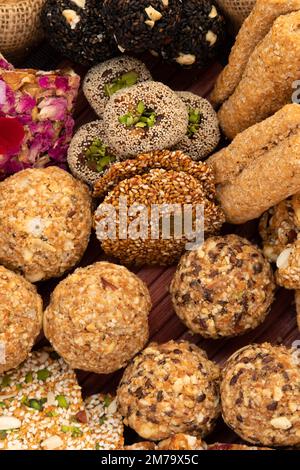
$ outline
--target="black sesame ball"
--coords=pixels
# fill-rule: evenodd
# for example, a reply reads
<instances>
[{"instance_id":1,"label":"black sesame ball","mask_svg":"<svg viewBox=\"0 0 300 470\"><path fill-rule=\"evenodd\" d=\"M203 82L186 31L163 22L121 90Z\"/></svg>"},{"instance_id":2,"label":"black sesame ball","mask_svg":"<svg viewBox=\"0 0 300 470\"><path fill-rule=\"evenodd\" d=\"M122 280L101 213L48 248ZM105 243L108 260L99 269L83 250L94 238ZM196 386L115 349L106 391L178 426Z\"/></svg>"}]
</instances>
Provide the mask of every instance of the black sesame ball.
<instances>
[{"instance_id":1,"label":"black sesame ball","mask_svg":"<svg viewBox=\"0 0 300 470\"><path fill-rule=\"evenodd\" d=\"M183 66L193 66L204 67L213 59L217 56L224 42L225 36L225 21L214 2L210 0L190 0L183 2L181 20L176 35L176 40L160 48L159 53L163 59L169 62L175 62Z\"/></svg>"},{"instance_id":2,"label":"black sesame ball","mask_svg":"<svg viewBox=\"0 0 300 470\"><path fill-rule=\"evenodd\" d=\"M125 52L140 53L151 48L158 48L164 45L171 43L175 36L177 27L180 20L182 5L182 0L103 0L106 26L114 38L121 52Z\"/></svg>"},{"instance_id":3,"label":"black sesame ball","mask_svg":"<svg viewBox=\"0 0 300 470\"><path fill-rule=\"evenodd\" d=\"M103 4L97 0L47 0L42 11L42 24L51 45L63 55L67 57L73 61L83 65L92 65L108 59L117 55L117 49L112 37L108 34L104 25L103 16Z\"/></svg>"}]
</instances>

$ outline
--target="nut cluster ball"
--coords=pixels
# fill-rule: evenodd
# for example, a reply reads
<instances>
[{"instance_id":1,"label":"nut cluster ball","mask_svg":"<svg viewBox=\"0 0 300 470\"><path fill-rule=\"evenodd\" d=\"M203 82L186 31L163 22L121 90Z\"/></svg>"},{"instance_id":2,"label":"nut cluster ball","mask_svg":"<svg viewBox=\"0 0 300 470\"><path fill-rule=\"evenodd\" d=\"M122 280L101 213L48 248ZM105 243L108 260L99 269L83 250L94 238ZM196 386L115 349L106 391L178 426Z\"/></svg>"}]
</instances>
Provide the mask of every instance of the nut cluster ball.
<instances>
[{"instance_id":1,"label":"nut cluster ball","mask_svg":"<svg viewBox=\"0 0 300 470\"><path fill-rule=\"evenodd\" d=\"M44 169L27 169L12 176L0 183L0 263L9 268L21 272L31 283L60 276L79 262L87 247L90 235L92 222L91 207L91 198L87 187L63 170L56 167L51 167Z\"/></svg>"},{"instance_id":2,"label":"nut cluster ball","mask_svg":"<svg viewBox=\"0 0 300 470\"><path fill-rule=\"evenodd\" d=\"M108 33L104 23L103 3L96 0L46 0L42 10L41 21L48 40L52 46L65 56L72 60L83 65L93 65L117 55L117 48L112 36Z\"/></svg>"},{"instance_id":3,"label":"nut cluster ball","mask_svg":"<svg viewBox=\"0 0 300 470\"><path fill-rule=\"evenodd\" d=\"M114 37L118 47L121 52L125 52L139 53L144 51L152 44L153 48L159 47L172 41L175 37L176 31L181 15L181 0L104 0L105 23L112 36Z\"/></svg>"},{"instance_id":4,"label":"nut cluster ball","mask_svg":"<svg viewBox=\"0 0 300 470\"><path fill-rule=\"evenodd\" d=\"M134 359L125 371L117 392L117 397L120 411L124 418L124 423L134 429L141 437L151 440L158 440L170 438L173 434L186 433L196 436L204 436L212 430L215 421L219 414L219 368L212 362L208 360L205 352L193 345L186 342L178 342L171 341L161 345L153 343Z\"/></svg>"},{"instance_id":5,"label":"nut cluster ball","mask_svg":"<svg viewBox=\"0 0 300 470\"><path fill-rule=\"evenodd\" d=\"M43 307L41 298L38 294L35 287L21 276L10 271L2 266L0 266L0 374L18 366L26 359L35 341L41 330L42 324L42 311Z\"/></svg>"},{"instance_id":6,"label":"nut cluster ball","mask_svg":"<svg viewBox=\"0 0 300 470\"><path fill-rule=\"evenodd\" d=\"M265 343L260 345L249 345L238 351L229 359L223 372L223 379L221 385L222 411L225 422L243 439L254 444L259 444L267 446L299 446L300 442L300 368L292 351L283 346L275 346Z\"/></svg>"},{"instance_id":7,"label":"nut cluster ball","mask_svg":"<svg viewBox=\"0 0 300 470\"><path fill-rule=\"evenodd\" d=\"M125 366L130 359L145 346L148 339L148 317L151 307L150 295L146 286L137 276L130 272L126 268L105 262L100 262L85 268L80 268L70 275L57 286L52 295L50 304L44 313L44 333L54 348L72 368L106 374L113 372Z\"/></svg>"},{"instance_id":8,"label":"nut cluster ball","mask_svg":"<svg viewBox=\"0 0 300 470\"><path fill-rule=\"evenodd\" d=\"M239 335L255 328L264 321L274 298L275 285L271 268L269 263L263 256L260 250L245 239L235 235L229 235L224 237L215 237L209 238L197 249L186 253L182 258L171 284L170 290L175 311L182 320L193 332L198 333L205 337L216 338Z\"/></svg>"}]
</instances>

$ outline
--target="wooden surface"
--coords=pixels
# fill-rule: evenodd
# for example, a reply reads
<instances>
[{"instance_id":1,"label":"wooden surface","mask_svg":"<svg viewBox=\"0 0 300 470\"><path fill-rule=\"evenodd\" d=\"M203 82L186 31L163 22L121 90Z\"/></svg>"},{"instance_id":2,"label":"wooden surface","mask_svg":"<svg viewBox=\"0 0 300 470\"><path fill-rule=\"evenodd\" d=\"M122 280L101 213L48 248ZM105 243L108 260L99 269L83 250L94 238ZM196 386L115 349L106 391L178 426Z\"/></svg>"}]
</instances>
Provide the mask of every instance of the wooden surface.
<instances>
[{"instance_id":1,"label":"wooden surface","mask_svg":"<svg viewBox=\"0 0 300 470\"><path fill-rule=\"evenodd\" d=\"M146 282L150 290L153 303L153 308L150 315L150 333L151 341L156 341L160 343L173 339L186 339L206 350L209 358L221 364L236 350L252 342L260 343L266 341L291 345L295 340L300 339L300 334L297 328L293 292L279 289L270 314L262 326L244 336L225 340L206 340L197 335L191 335L173 311L168 289L175 267L171 267L167 269L159 267L145 267L135 271L140 278ZM144 59L152 72L155 80L161 81L175 90L189 90L204 97L208 95L218 74L221 69L221 65L215 64L203 71L187 71L165 65L149 57ZM122 374L122 370L114 374L104 376L82 372L77 373L85 395L101 391L114 391ZM55 53L47 48L47 55L41 49L30 57L25 65L47 68L56 66L59 61ZM224 226L223 233L236 233L246 237L250 240L259 243L257 228L257 222L254 221L245 225L236 227ZM76 113L76 127L97 118L80 92ZM227 428L220 419L215 431L207 438L207 442L232 442L239 441L236 435ZM100 245L93 235L90 244L81 264L84 266L104 258L101 253ZM51 292L58 281L54 280L38 285L39 290L47 304ZM132 431L126 429L126 442L132 442L138 438ZM38 342L37 347L41 346L46 341L42 339ZM83 76L85 71L77 68L78 72Z\"/></svg>"}]
</instances>

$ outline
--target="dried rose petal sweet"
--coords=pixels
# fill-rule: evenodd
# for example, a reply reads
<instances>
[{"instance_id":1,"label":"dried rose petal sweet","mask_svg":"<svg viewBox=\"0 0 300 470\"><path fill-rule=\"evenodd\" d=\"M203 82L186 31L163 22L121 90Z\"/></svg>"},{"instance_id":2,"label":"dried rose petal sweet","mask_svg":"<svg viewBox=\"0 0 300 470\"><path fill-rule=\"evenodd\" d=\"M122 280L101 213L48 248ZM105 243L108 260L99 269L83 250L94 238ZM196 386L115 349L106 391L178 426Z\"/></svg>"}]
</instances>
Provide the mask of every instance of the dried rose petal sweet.
<instances>
[{"instance_id":1,"label":"dried rose petal sweet","mask_svg":"<svg viewBox=\"0 0 300 470\"><path fill-rule=\"evenodd\" d=\"M72 113L79 88L80 78L71 70L67 70L51 72L44 72L30 69L20 70L8 69L9 65L0 55L0 180L11 174L26 168L35 167L43 167L55 164L59 166L65 166L68 146L72 136L74 123Z\"/></svg>"}]
</instances>

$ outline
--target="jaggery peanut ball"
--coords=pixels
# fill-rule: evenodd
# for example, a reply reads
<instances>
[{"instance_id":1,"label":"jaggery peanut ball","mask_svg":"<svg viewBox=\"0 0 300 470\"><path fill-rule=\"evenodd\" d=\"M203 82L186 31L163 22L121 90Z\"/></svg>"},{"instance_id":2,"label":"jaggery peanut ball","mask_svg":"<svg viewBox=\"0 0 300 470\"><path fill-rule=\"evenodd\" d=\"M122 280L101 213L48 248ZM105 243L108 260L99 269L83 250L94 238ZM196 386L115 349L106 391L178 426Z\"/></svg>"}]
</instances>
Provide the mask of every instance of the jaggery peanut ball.
<instances>
[{"instance_id":1,"label":"jaggery peanut ball","mask_svg":"<svg viewBox=\"0 0 300 470\"><path fill-rule=\"evenodd\" d=\"M133 86L124 90L119 91L112 96L105 109L103 118L107 131L108 144L117 149L120 155L129 156L135 156L141 153L165 149L173 146L179 142L185 135L187 131L188 121L188 113L185 105L177 94L167 86L159 82L147 81Z\"/></svg>"},{"instance_id":2,"label":"jaggery peanut ball","mask_svg":"<svg viewBox=\"0 0 300 470\"><path fill-rule=\"evenodd\" d=\"M227 336L237 336L257 327L265 318L273 301L275 286L272 271L269 263L263 256L260 250L254 246L247 240L235 235L227 235L229 236L208 238L198 249L186 253L182 258L172 281L170 290L175 311L182 320L193 332L198 333L205 337L216 338Z\"/></svg>"},{"instance_id":3,"label":"jaggery peanut ball","mask_svg":"<svg viewBox=\"0 0 300 470\"><path fill-rule=\"evenodd\" d=\"M0 183L0 263L13 270L20 271L29 281L34 282L60 276L79 262L87 247L90 235L92 222L90 194L86 186L66 172L56 167L51 167L44 169L27 169L12 176Z\"/></svg>"},{"instance_id":4,"label":"jaggery peanut ball","mask_svg":"<svg viewBox=\"0 0 300 470\"><path fill-rule=\"evenodd\" d=\"M99 64L90 69L84 80L83 87L83 91L89 103L98 116L102 117L106 106L111 96L112 96L118 91L148 80L152 80L151 74L143 62L135 58L128 56L120 56Z\"/></svg>"},{"instance_id":5,"label":"jaggery peanut ball","mask_svg":"<svg viewBox=\"0 0 300 470\"><path fill-rule=\"evenodd\" d=\"M207 446L205 442L195 436L188 435L181 433L180 434L176 434L172 436L168 439L166 439L160 442L157 447L158 450L206 450Z\"/></svg>"},{"instance_id":6,"label":"jaggery peanut ball","mask_svg":"<svg viewBox=\"0 0 300 470\"><path fill-rule=\"evenodd\" d=\"M38 294L35 287L20 275L19 275L0 265L0 374L17 367L26 359L35 341L41 330L42 324L42 299Z\"/></svg>"},{"instance_id":7,"label":"jaggery peanut ball","mask_svg":"<svg viewBox=\"0 0 300 470\"><path fill-rule=\"evenodd\" d=\"M249 345L236 352L228 361L223 372L221 387L222 413L225 421L240 437L249 442L266 446L296 446L300 444L300 368L293 351L283 346L275 346L265 343L260 345L256 344Z\"/></svg>"},{"instance_id":8,"label":"jaggery peanut ball","mask_svg":"<svg viewBox=\"0 0 300 470\"><path fill-rule=\"evenodd\" d=\"M184 341L178 343L170 341L161 345L154 343L150 344L144 351L135 358L125 371L117 392L117 397L120 411L124 418L124 423L134 429L141 437L151 440L158 440L170 438L173 434L186 433L197 436L204 436L212 430L215 421L219 414L219 368L207 358L206 353L194 345Z\"/></svg>"},{"instance_id":9,"label":"jaggery peanut ball","mask_svg":"<svg viewBox=\"0 0 300 470\"><path fill-rule=\"evenodd\" d=\"M148 339L148 317L151 307L151 301L149 291L143 282L135 275L123 267L106 262L99 262L84 268L80 268L70 275L57 286L52 295L50 304L44 313L44 333L54 348L72 368L106 374L113 372L125 366L130 359L145 346Z\"/></svg>"}]
</instances>

